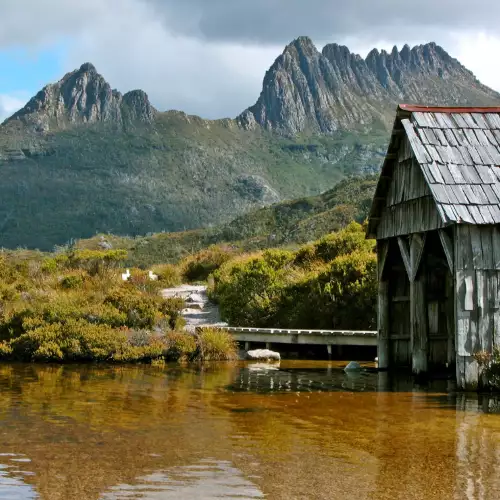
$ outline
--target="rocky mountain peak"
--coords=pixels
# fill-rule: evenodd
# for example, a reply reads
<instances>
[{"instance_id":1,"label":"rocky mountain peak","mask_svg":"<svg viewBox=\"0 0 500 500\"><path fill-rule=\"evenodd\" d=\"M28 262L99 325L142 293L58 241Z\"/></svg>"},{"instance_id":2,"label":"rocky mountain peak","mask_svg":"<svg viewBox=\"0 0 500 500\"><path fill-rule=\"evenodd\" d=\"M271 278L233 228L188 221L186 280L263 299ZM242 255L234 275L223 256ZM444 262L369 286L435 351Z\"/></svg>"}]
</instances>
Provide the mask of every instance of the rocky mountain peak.
<instances>
[{"instance_id":1,"label":"rocky mountain peak","mask_svg":"<svg viewBox=\"0 0 500 500\"><path fill-rule=\"evenodd\" d=\"M433 42L411 48L407 44L399 51L395 45L391 51L372 49L365 59L339 44L327 44L320 53L309 37L299 37L286 47L265 76L262 92L256 104L244 112L239 118L242 127L250 127L256 124L287 134L294 134L304 131L330 133L340 128L350 129L369 126L381 120L387 124L391 124L393 107L399 102L433 105L499 105L500 94L478 82L475 76L441 47Z\"/></svg>"},{"instance_id":2,"label":"rocky mountain peak","mask_svg":"<svg viewBox=\"0 0 500 500\"><path fill-rule=\"evenodd\" d=\"M32 127L37 132L45 132L70 126L88 123L106 123L121 127L130 121L151 122L156 112L145 93L141 91L134 91L122 96L120 92L113 90L107 81L97 71L93 64L86 62L78 69L67 74L57 83L47 85L31 99L25 106L5 122L18 120Z\"/></svg>"}]
</instances>

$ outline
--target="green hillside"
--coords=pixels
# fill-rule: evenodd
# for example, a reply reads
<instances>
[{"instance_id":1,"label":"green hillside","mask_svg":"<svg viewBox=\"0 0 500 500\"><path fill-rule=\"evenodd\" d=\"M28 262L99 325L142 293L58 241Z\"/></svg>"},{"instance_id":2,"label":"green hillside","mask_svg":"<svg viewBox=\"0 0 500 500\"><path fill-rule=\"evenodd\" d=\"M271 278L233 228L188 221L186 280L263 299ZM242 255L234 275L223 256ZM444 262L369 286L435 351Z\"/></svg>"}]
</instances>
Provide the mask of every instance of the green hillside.
<instances>
[{"instance_id":1,"label":"green hillside","mask_svg":"<svg viewBox=\"0 0 500 500\"><path fill-rule=\"evenodd\" d=\"M178 113L163 113L150 125L140 125L119 131L100 124L58 131L35 140L32 136L19 134L13 126L0 128L0 149L11 155L7 159L0 157L2 180L0 187L0 246L11 248L22 246L49 250L74 238L90 237L100 232L127 235L135 235L161 231L175 231L206 226L228 221L243 213L281 200L316 194L329 188L349 173L378 168L380 159L369 152L370 161L366 161L366 149L383 152L386 139L385 133L355 136L347 133L307 140L303 138L287 139L262 130L244 131L230 121L210 122ZM15 157L20 150L25 158Z\"/></svg>"},{"instance_id":2,"label":"green hillside","mask_svg":"<svg viewBox=\"0 0 500 500\"><path fill-rule=\"evenodd\" d=\"M76 246L80 248L97 249L109 246L129 250L128 266L149 266L159 263L175 262L212 244L226 243L247 251L279 246L292 246L317 239L326 234L344 227L353 220L361 222L366 218L376 184L376 175L368 176L352 177L341 182L332 189L318 196L298 199L273 205L262 209L252 211L226 224L206 229L169 233L159 233L149 236L133 238L104 234L76 242Z\"/></svg>"}]
</instances>

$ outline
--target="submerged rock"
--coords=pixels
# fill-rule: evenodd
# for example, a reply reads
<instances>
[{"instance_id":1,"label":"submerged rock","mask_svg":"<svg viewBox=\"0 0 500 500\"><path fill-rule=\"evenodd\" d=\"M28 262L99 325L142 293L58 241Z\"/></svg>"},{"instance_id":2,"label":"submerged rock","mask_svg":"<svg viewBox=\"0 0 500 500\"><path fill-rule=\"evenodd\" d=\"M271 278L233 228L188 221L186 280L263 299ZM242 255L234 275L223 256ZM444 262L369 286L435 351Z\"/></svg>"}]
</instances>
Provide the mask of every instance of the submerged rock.
<instances>
[{"instance_id":1,"label":"submerged rock","mask_svg":"<svg viewBox=\"0 0 500 500\"><path fill-rule=\"evenodd\" d=\"M358 372L362 370L362 368L360 364L356 362L352 361L344 368L345 373L346 372Z\"/></svg>"},{"instance_id":2,"label":"submerged rock","mask_svg":"<svg viewBox=\"0 0 500 500\"><path fill-rule=\"evenodd\" d=\"M266 349L258 349L256 350L248 351L246 354L246 360L273 360L280 361L282 356L277 352Z\"/></svg>"}]
</instances>

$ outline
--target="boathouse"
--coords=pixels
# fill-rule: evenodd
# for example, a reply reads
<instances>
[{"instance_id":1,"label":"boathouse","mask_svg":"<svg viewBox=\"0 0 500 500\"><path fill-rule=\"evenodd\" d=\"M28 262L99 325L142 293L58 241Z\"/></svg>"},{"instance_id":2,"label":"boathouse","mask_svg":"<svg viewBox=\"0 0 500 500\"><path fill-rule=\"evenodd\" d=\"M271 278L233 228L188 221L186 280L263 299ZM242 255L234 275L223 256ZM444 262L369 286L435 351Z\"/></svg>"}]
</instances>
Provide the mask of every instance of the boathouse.
<instances>
[{"instance_id":1,"label":"boathouse","mask_svg":"<svg viewBox=\"0 0 500 500\"><path fill-rule=\"evenodd\" d=\"M473 354L485 350L491 352L494 345L500 345L500 108L447 108L399 105L389 145L369 216L367 236L377 240L379 289L378 310L378 355L380 368L408 366L417 374L443 369L455 369L458 386L462 388L477 388L479 373Z\"/></svg>"}]
</instances>

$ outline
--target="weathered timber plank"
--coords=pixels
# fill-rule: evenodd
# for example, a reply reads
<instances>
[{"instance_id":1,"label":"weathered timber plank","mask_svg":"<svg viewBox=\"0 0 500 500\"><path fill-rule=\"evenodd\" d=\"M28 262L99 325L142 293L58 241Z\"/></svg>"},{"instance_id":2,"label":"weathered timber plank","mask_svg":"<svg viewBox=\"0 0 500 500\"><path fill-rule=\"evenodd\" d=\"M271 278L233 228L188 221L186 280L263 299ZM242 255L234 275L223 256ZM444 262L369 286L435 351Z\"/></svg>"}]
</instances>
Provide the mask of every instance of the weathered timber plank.
<instances>
[{"instance_id":1,"label":"weathered timber plank","mask_svg":"<svg viewBox=\"0 0 500 500\"><path fill-rule=\"evenodd\" d=\"M471 115L476 123L481 129L485 129L489 128L489 126L485 119L483 114L479 113L471 113Z\"/></svg>"},{"instance_id":2,"label":"weathered timber plank","mask_svg":"<svg viewBox=\"0 0 500 500\"><path fill-rule=\"evenodd\" d=\"M497 226L492 228L492 242L493 264L493 268L500 271L500 228Z\"/></svg>"},{"instance_id":3,"label":"weathered timber plank","mask_svg":"<svg viewBox=\"0 0 500 500\"><path fill-rule=\"evenodd\" d=\"M454 273L454 253L453 242L446 230L441 229L438 232L447 261L449 269L452 274Z\"/></svg>"},{"instance_id":4,"label":"weathered timber plank","mask_svg":"<svg viewBox=\"0 0 500 500\"><path fill-rule=\"evenodd\" d=\"M470 229L470 238L472 251L473 267L475 269L484 269L484 265L482 248L481 239L481 232L479 227L475 225L471 225L469 229Z\"/></svg>"},{"instance_id":5,"label":"weathered timber plank","mask_svg":"<svg viewBox=\"0 0 500 500\"><path fill-rule=\"evenodd\" d=\"M378 276L379 280L382 280L387 258L390 242L387 240L378 240L377 243L378 270Z\"/></svg>"},{"instance_id":6,"label":"weathered timber plank","mask_svg":"<svg viewBox=\"0 0 500 500\"><path fill-rule=\"evenodd\" d=\"M463 311L474 311L474 285L475 287L474 278L474 272L466 272L464 283L465 281L465 289L464 300Z\"/></svg>"},{"instance_id":7,"label":"weathered timber plank","mask_svg":"<svg viewBox=\"0 0 500 500\"><path fill-rule=\"evenodd\" d=\"M397 239L405 269L411 282L412 270L410 256L410 250L409 246L408 241L405 237L398 237Z\"/></svg>"},{"instance_id":8,"label":"weathered timber plank","mask_svg":"<svg viewBox=\"0 0 500 500\"><path fill-rule=\"evenodd\" d=\"M486 271L476 270L476 294L477 306L478 340L480 349L491 352L491 339L490 334L493 330L492 323L492 317L489 312L489 309L487 305L486 296L488 292L488 283L486 277Z\"/></svg>"},{"instance_id":9,"label":"weathered timber plank","mask_svg":"<svg viewBox=\"0 0 500 500\"><path fill-rule=\"evenodd\" d=\"M418 137L412 124L408 119L403 119L401 122L406 132L407 136L412 148L413 152L419 163L427 163L431 161L431 159L427 152L425 148Z\"/></svg>"},{"instance_id":10,"label":"weathered timber plank","mask_svg":"<svg viewBox=\"0 0 500 500\"><path fill-rule=\"evenodd\" d=\"M478 129L474 130L475 135L479 144L483 146L487 146L491 144L490 143L483 130L481 129Z\"/></svg>"},{"instance_id":11,"label":"weathered timber plank","mask_svg":"<svg viewBox=\"0 0 500 500\"><path fill-rule=\"evenodd\" d=\"M456 265L458 270L473 270L473 261L471 244L470 237L470 225L460 225L455 228L456 232Z\"/></svg>"},{"instance_id":12,"label":"weathered timber plank","mask_svg":"<svg viewBox=\"0 0 500 500\"><path fill-rule=\"evenodd\" d=\"M411 236L410 245L410 266L411 270L410 281L411 282L415 280L418 273L425 245L426 233L416 233Z\"/></svg>"},{"instance_id":13,"label":"weathered timber plank","mask_svg":"<svg viewBox=\"0 0 500 500\"><path fill-rule=\"evenodd\" d=\"M462 174L461 170L457 165L449 162L447 166L456 184L464 184L467 182L463 175Z\"/></svg>"},{"instance_id":14,"label":"weathered timber plank","mask_svg":"<svg viewBox=\"0 0 500 500\"><path fill-rule=\"evenodd\" d=\"M493 251L492 236L493 230L492 226L483 226L479 228L479 232L481 241L482 253L482 268L486 270L490 270L494 269L493 258Z\"/></svg>"},{"instance_id":15,"label":"weathered timber plank","mask_svg":"<svg viewBox=\"0 0 500 500\"><path fill-rule=\"evenodd\" d=\"M410 294L411 298L410 303L411 308L410 317L411 346L412 360L412 373L417 374L426 373L428 369L428 335L426 307L426 289L425 273L421 273L420 277L412 282L410 286Z\"/></svg>"},{"instance_id":16,"label":"weathered timber plank","mask_svg":"<svg viewBox=\"0 0 500 500\"><path fill-rule=\"evenodd\" d=\"M378 298L378 365L380 369L385 369L389 368L390 363L389 354L389 331L390 327L389 316L389 285L388 281L379 281Z\"/></svg>"}]
</instances>

